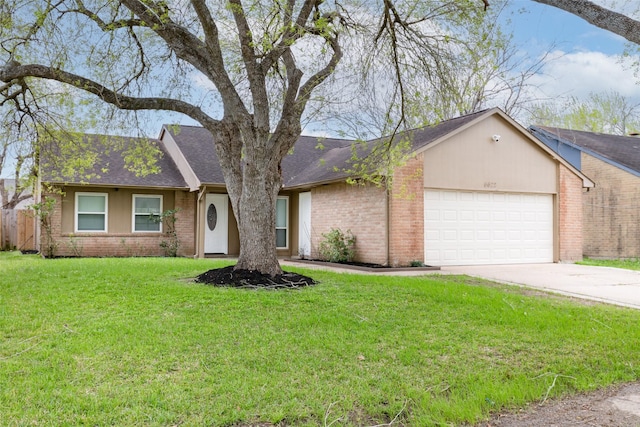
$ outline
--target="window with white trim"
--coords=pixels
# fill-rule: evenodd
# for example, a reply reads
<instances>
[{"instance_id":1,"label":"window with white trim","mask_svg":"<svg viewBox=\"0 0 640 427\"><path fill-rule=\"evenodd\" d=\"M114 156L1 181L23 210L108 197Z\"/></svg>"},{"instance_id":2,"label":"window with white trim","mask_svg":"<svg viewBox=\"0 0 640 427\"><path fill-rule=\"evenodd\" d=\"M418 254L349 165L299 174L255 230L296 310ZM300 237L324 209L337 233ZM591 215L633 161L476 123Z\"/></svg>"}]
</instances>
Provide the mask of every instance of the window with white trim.
<instances>
[{"instance_id":1,"label":"window with white trim","mask_svg":"<svg viewBox=\"0 0 640 427\"><path fill-rule=\"evenodd\" d=\"M163 198L159 195L146 195L134 194L132 204L133 208L132 227L132 232L161 232L162 230L161 215Z\"/></svg>"},{"instance_id":2,"label":"window with white trim","mask_svg":"<svg viewBox=\"0 0 640 427\"><path fill-rule=\"evenodd\" d=\"M108 193L89 193L79 192L75 194L75 207L76 211L75 218L75 232L107 232Z\"/></svg>"},{"instance_id":3,"label":"window with white trim","mask_svg":"<svg viewBox=\"0 0 640 427\"><path fill-rule=\"evenodd\" d=\"M276 206L276 247L279 249L288 249L288 239L289 235L288 230L288 210L289 198L285 196L277 197Z\"/></svg>"}]
</instances>

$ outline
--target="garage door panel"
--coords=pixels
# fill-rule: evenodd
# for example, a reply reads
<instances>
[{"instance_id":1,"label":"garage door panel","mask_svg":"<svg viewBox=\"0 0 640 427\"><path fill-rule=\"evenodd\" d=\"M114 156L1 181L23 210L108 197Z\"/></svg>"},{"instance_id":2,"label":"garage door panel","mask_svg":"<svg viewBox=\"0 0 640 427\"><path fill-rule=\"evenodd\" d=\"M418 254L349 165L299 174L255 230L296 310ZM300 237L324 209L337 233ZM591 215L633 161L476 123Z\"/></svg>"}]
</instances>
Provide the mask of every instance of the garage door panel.
<instances>
[{"instance_id":1,"label":"garage door panel","mask_svg":"<svg viewBox=\"0 0 640 427\"><path fill-rule=\"evenodd\" d=\"M478 192L466 192L425 190L425 263L432 265L447 265L492 264L538 262L553 262L553 195L542 195Z\"/></svg>"},{"instance_id":2,"label":"garage door panel","mask_svg":"<svg viewBox=\"0 0 640 427\"><path fill-rule=\"evenodd\" d=\"M457 232L454 230L446 230L442 233L443 235L443 240L451 242L457 242L458 240Z\"/></svg>"}]
</instances>

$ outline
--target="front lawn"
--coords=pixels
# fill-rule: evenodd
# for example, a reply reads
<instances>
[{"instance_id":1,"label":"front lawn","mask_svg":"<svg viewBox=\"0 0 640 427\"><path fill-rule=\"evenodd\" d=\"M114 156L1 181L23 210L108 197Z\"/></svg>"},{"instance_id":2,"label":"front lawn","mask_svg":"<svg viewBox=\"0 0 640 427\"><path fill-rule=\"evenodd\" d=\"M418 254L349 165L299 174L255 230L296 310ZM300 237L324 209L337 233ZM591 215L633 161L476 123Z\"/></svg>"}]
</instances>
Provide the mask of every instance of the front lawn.
<instances>
[{"instance_id":1,"label":"front lawn","mask_svg":"<svg viewBox=\"0 0 640 427\"><path fill-rule=\"evenodd\" d=\"M576 303L554 296L527 295L528 290L491 284L465 277L443 276L408 278L340 274L291 268L322 282L314 287L287 291L251 291L194 284L189 278L225 263L216 261L167 258L98 259L53 259L0 253L0 419L3 425L53 425L246 426L260 422L287 425L371 425L391 422L417 426L450 425L480 421L493 411L520 406L562 394L572 393L639 378L640 312L612 306Z\"/></svg>"},{"instance_id":2,"label":"front lawn","mask_svg":"<svg viewBox=\"0 0 640 427\"><path fill-rule=\"evenodd\" d=\"M609 267L620 268L634 270L640 270L640 260L636 258L637 259L597 259L585 258L585 259L577 263L578 264Z\"/></svg>"}]
</instances>

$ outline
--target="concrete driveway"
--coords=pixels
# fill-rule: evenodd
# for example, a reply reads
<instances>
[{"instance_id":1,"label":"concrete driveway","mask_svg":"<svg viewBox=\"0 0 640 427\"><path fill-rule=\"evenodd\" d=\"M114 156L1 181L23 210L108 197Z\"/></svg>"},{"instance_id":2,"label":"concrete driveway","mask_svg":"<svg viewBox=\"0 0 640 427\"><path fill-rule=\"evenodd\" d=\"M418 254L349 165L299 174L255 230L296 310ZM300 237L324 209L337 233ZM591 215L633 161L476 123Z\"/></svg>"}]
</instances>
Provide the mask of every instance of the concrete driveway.
<instances>
[{"instance_id":1,"label":"concrete driveway","mask_svg":"<svg viewBox=\"0 0 640 427\"><path fill-rule=\"evenodd\" d=\"M545 264L495 265L483 266L464 266L442 267L442 272L450 274L461 274L489 279L494 281L527 286L565 295L640 309L640 272L615 268L588 266L573 264L547 263Z\"/></svg>"}]
</instances>

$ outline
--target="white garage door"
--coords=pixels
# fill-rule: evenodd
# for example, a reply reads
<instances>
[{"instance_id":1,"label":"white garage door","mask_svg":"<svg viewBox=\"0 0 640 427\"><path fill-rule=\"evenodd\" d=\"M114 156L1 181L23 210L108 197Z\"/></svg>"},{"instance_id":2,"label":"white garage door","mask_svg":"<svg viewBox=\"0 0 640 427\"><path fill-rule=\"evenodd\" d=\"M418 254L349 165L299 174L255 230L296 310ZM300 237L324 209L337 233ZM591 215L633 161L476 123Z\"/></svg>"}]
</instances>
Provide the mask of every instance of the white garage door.
<instances>
[{"instance_id":1,"label":"white garage door","mask_svg":"<svg viewBox=\"0 0 640 427\"><path fill-rule=\"evenodd\" d=\"M425 190L425 264L430 265L463 265L553 262L553 202L552 195L545 195L429 190Z\"/></svg>"}]
</instances>

